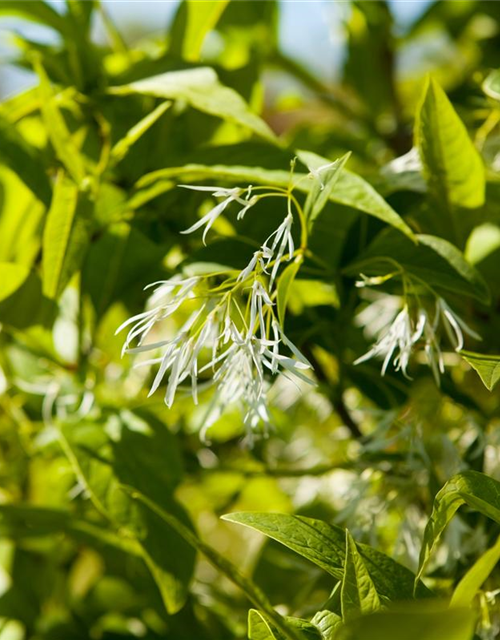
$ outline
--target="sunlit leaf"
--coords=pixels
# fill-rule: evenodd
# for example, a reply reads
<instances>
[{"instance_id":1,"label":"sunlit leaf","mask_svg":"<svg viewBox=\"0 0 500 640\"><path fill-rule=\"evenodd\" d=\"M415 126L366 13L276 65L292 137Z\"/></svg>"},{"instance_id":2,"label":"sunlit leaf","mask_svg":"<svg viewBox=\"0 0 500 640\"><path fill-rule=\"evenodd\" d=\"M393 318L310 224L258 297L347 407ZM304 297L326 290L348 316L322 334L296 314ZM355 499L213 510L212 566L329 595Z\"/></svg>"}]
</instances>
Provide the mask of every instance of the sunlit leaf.
<instances>
[{"instance_id":1,"label":"sunlit leaf","mask_svg":"<svg viewBox=\"0 0 500 640\"><path fill-rule=\"evenodd\" d=\"M429 78L425 85L415 125L415 140L423 165L424 173L431 189L442 202L468 208L476 208L484 205L485 193L485 174L483 162L472 142L465 127L444 92L435 80Z\"/></svg>"},{"instance_id":2,"label":"sunlit leaf","mask_svg":"<svg viewBox=\"0 0 500 640\"><path fill-rule=\"evenodd\" d=\"M157 97L174 100L182 100L194 108L209 114L242 126L263 138L276 142L276 138L266 123L251 111L241 96L232 89L221 84L214 70L208 67L200 67L183 71L168 72L160 75L140 80L129 84L110 88L109 92L114 95L123 96L135 94L151 95Z\"/></svg>"},{"instance_id":3,"label":"sunlit leaf","mask_svg":"<svg viewBox=\"0 0 500 640\"><path fill-rule=\"evenodd\" d=\"M500 379L500 356L489 355L485 355L468 351L461 351L460 354L463 358L479 375L484 384L488 390L492 391Z\"/></svg>"},{"instance_id":4,"label":"sunlit leaf","mask_svg":"<svg viewBox=\"0 0 500 640\"><path fill-rule=\"evenodd\" d=\"M454 591L450 604L454 607L465 607L471 604L481 587L491 573L497 565L500 559L500 536L494 546L487 550L474 564L467 572L460 581Z\"/></svg>"},{"instance_id":5,"label":"sunlit leaf","mask_svg":"<svg viewBox=\"0 0 500 640\"><path fill-rule=\"evenodd\" d=\"M168 101L165 101L131 128L122 139L119 140L112 148L110 152L111 159L113 164L120 162L127 154L131 148L140 138L166 111L170 107L172 103Z\"/></svg>"},{"instance_id":6,"label":"sunlit leaf","mask_svg":"<svg viewBox=\"0 0 500 640\"><path fill-rule=\"evenodd\" d=\"M455 476L448 481L435 497L433 510L425 529L423 542L420 554L419 567L417 579L422 575L439 540L444 530L459 508L465 504L477 511L500 523L500 482L480 472L469 470Z\"/></svg>"},{"instance_id":7,"label":"sunlit leaf","mask_svg":"<svg viewBox=\"0 0 500 640\"><path fill-rule=\"evenodd\" d=\"M43 237L43 293L50 298L55 299L61 294L73 275L81 266L90 237L92 206L86 194L80 192L74 182L68 178L61 172L58 177L54 188L53 199L46 220Z\"/></svg>"},{"instance_id":8,"label":"sunlit leaf","mask_svg":"<svg viewBox=\"0 0 500 640\"><path fill-rule=\"evenodd\" d=\"M29 268L25 266L13 263L5 262L0 262L0 301L1 301L7 298L18 289L26 280L30 272Z\"/></svg>"},{"instance_id":9,"label":"sunlit leaf","mask_svg":"<svg viewBox=\"0 0 500 640\"><path fill-rule=\"evenodd\" d=\"M288 171L272 169L265 169L261 167L216 165L211 166L203 165L189 164L184 166L162 169L146 175L138 182L137 187L141 189L161 180L169 180L176 178L185 183L190 183L209 179L226 181L232 183L274 185L287 188L291 179ZM373 216L394 227L410 237L414 237L413 232L403 220L377 192L362 177L345 169L340 173L335 187L330 195L330 200L353 208ZM307 174L295 173L293 183L299 191L307 193L313 188L312 180L307 179Z\"/></svg>"}]
</instances>

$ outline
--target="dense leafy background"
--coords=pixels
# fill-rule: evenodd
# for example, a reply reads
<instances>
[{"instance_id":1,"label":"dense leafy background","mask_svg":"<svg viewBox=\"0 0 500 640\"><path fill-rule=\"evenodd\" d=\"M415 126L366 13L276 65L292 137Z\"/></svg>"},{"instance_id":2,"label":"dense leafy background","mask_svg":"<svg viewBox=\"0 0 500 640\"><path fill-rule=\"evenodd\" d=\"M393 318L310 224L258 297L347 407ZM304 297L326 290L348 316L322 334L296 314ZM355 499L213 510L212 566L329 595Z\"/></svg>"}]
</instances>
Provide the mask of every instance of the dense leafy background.
<instances>
[{"instance_id":1,"label":"dense leafy background","mask_svg":"<svg viewBox=\"0 0 500 640\"><path fill-rule=\"evenodd\" d=\"M496 384L500 378L500 71L500 4L486 1L435 2L406 30L397 29L386 2L350 2L345 19L347 45L340 79L330 85L279 50L277 2L181 2L167 34L131 42L119 33L97 0L52 3L1 1L0 12L45 26L52 34L50 44L18 35L16 64L37 74L36 86L1 103L0 115L0 640L167 638L178 640L390 638L467 640L499 637L500 617L497 600L500 521L500 417ZM209 443L199 440L209 394L197 408L184 396L168 411L159 393L147 400L151 372L121 357L122 340L115 327L146 304L145 284L211 262L239 269L284 216L270 199L236 225L231 217L218 220L205 248L199 235L179 235L207 206L201 194L176 188L178 183L287 186L291 159L298 155L296 177L351 152L347 165L323 191L304 179L296 191L310 218L310 254L295 280L289 273L281 287L280 312L289 335L314 364L318 387L302 393L279 380L271 391L275 431L248 449L239 411L226 413L208 432ZM389 273L388 258L408 275L426 281L483 339L469 339L462 355L443 340L447 368L438 388L423 356L411 360L411 381L391 369L381 378L378 360L352 365L373 341L355 320L371 296L354 284L361 274L375 278ZM401 295L401 282L391 279L377 290ZM105 30L105 40L93 38L96 20Z\"/></svg>"}]
</instances>

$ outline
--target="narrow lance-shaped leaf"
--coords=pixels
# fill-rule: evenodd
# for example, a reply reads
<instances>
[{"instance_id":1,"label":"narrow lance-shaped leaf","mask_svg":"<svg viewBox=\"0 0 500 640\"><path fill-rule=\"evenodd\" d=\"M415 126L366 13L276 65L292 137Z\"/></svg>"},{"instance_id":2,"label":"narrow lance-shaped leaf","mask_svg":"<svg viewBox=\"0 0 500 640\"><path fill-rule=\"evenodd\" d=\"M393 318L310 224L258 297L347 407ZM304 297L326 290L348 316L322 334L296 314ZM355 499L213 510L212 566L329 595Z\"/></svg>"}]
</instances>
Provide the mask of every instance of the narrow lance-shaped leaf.
<instances>
[{"instance_id":1,"label":"narrow lance-shaped leaf","mask_svg":"<svg viewBox=\"0 0 500 640\"><path fill-rule=\"evenodd\" d=\"M345 268L345 272L354 275L361 273L374 276L387 274L393 271L396 262L410 275L414 275L431 287L437 290L451 291L462 296L467 295L485 303L489 303L490 293L488 287L479 271L468 262L456 246L441 237L424 234L417 234L418 246L411 242L406 238L389 229L381 232L362 254Z\"/></svg>"},{"instance_id":2,"label":"narrow lance-shaped leaf","mask_svg":"<svg viewBox=\"0 0 500 640\"><path fill-rule=\"evenodd\" d=\"M415 140L422 162L425 176L431 189L437 197L446 203L468 208L475 208L483 205L485 197L485 171L481 157L470 139L466 129L444 92L436 81L431 78L426 81L415 125Z\"/></svg>"},{"instance_id":3,"label":"narrow lance-shaped leaf","mask_svg":"<svg viewBox=\"0 0 500 640\"><path fill-rule=\"evenodd\" d=\"M341 602L342 616L345 621L355 617L373 612L380 608L380 601L375 587L362 558L357 550L356 545L350 533L346 529L346 553L341 591Z\"/></svg>"},{"instance_id":4,"label":"narrow lance-shaped leaf","mask_svg":"<svg viewBox=\"0 0 500 640\"><path fill-rule=\"evenodd\" d=\"M320 170L315 177L314 173L307 177L313 181L312 187L308 194L304 207L304 213L311 229L316 218L321 212L328 201L340 177L341 172L350 156L350 152L346 154L332 163L325 164L323 159L315 154L308 152L298 152L299 159L307 165L312 172Z\"/></svg>"},{"instance_id":5,"label":"narrow lance-shaped leaf","mask_svg":"<svg viewBox=\"0 0 500 640\"><path fill-rule=\"evenodd\" d=\"M234 90L221 84L214 70L206 66L182 71L170 72L136 81L129 84L110 88L109 93L116 95L122 95L141 94L175 100L182 100L194 108L209 114L242 126L248 129L259 136L275 143L277 139L266 123L252 111L242 97Z\"/></svg>"},{"instance_id":6,"label":"narrow lance-shaped leaf","mask_svg":"<svg viewBox=\"0 0 500 640\"><path fill-rule=\"evenodd\" d=\"M58 175L54 189L53 198L46 220L43 236L43 255L42 259L43 277L43 294L52 299L56 299L62 292L72 277L81 266L90 238L92 206L86 194L79 191L77 185L61 171Z\"/></svg>"},{"instance_id":7,"label":"narrow lance-shaped leaf","mask_svg":"<svg viewBox=\"0 0 500 640\"><path fill-rule=\"evenodd\" d=\"M123 138L116 143L111 150L110 155L112 164L116 164L122 160L127 154L131 148L146 132L170 107L172 103L169 100L162 103L130 129Z\"/></svg>"},{"instance_id":8,"label":"narrow lance-shaped leaf","mask_svg":"<svg viewBox=\"0 0 500 640\"><path fill-rule=\"evenodd\" d=\"M492 355L485 355L468 351L461 351L460 354L467 363L477 372L485 386L490 391L492 391L500 379L500 356Z\"/></svg>"},{"instance_id":9,"label":"narrow lance-shaped leaf","mask_svg":"<svg viewBox=\"0 0 500 640\"><path fill-rule=\"evenodd\" d=\"M279 278L277 286L277 303L278 317L281 324L283 325L285 318L287 305L293 283L302 263L302 260L296 260L287 266Z\"/></svg>"},{"instance_id":10,"label":"narrow lance-shaped leaf","mask_svg":"<svg viewBox=\"0 0 500 640\"><path fill-rule=\"evenodd\" d=\"M481 587L490 574L496 567L500 559L500 536L494 546L487 550L474 564L460 581L453 594L450 605L454 607L465 607L470 605Z\"/></svg>"},{"instance_id":11,"label":"narrow lance-shaped leaf","mask_svg":"<svg viewBox=\"0 0 500 640\"><path fill-rule=\"evenodd\" d=\"M188 164L183 166L163 169L147 174L140 179L136 185L138 189L148 188L152 184L163 180L167 181L165 188L170 190L171 186L170 180L175 177L185 183L190 183L210 179L222 180L232 183L273 185L288 188L290 180L290 175L287 171L251 166L241 166ZM329 197L330 201L345 205L372 216L394 227L412 239L416 238L411 229L399 215L377 192L374 188L359 175L344 169L338 174L338 182ZM301 173L295 173L292 182L297 191L308 193L313 189L313 181L306 178L307 174ZM329 163L325 158L324 163Z\"/></svg>"},{"instance_id":12,"label":"narrow lance-shaped leaf","mask_svg":"<svg viewBox=\"0 0 500 640\"><path fill-rule=\"evenodd\" d=\"M484 474L470 470L455 476L446 483L436 496L431 516L426 526L421 551L417 579L421 577L434 550L444 530L461 505L467 504L471 508L477 510L500 524L500 483Z\"/></svg>"},{"instance_id":13,"label":"narrow lance-shaped leaf","mask_svg":"<svg viewBox=\"0 0 500 640\"><path fill-rule=\"evenodd\" d=\"M44 122L49 138L57 156L69 174L79 186L85 178L86 173L82 157L72 138L63 116L54 98L54 94L48 77L40 62L35 62L35 70L40 80L39 91L41 106L41 111Z\"/></svg>"},{"instance_id":14,"label":"narrow lance-shaped leaf","mask_svg":"<svg viewBox=\"0 0 500 640\"><path fill-rule=\"evenodd\" d=\"M186 0L180 5L173 29L170 51L181 56L186 60L190 62L195 62L199 60L203 43L207 35L216 25L230 0L206 0L201 3L196 0Z\"/></svg>"}]
</instances>

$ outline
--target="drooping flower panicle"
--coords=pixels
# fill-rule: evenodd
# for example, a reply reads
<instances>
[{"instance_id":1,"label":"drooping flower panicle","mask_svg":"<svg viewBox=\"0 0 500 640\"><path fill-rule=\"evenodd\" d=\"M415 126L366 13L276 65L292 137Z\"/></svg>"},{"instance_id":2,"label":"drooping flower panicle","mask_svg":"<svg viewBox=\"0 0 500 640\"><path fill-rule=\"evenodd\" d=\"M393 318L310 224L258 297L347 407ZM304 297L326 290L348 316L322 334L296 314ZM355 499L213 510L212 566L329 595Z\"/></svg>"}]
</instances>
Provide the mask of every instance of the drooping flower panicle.
<instances>
[{"instance_id":1,"label":"drooping flower panicle","mask_svg":"<svg viewBox=\"0 0 500 640\"><path fill-rule=\"evenodd\" d=\"M149 394L153 394L166 377L165 402L169 408L173 405L178 389L189 379L193 401L197 404L199 381L216 387L205 425L205 430L234 402L242 407L245 425L252 431L260 424L269 425L271 419L266 397L270 377L281 372L288 377L311 384L311 378L305 374L312 369L311 365L284 333L277 318L274 287L281 265L295 258L295 247L292 233L293 217L290 208L283 221L252 256L247 266L235 277L229 278L225 287L211 287L211 275L184 278L177 276L147 286L155 288L146 310L123 323L116 332L129 328L122 351L133 354L152 351L154 357L135 366L158 366ZM256 197L251 195L252 189L208 187L181 185L186 188L207 192L214 197L223 199L197 222L182 233L193 233L204 226L203 241L216 220L233 201L242 206L237 216L238 221L257 202ZM187 306L196 308L173 337L165 337L165 320ZM241 302L246 298L248 302L243 313ZM153 331L156 339L146 342Z\"/></svg>"},{"instance_id":2,"label":"drooping flower panicle","mask_svg":"<svg viewBox=\"0 0 500 640\"><path fill-rule=\"evenodd\" d=\"M388 325L380 332L380 336L372 348L365 354L357 359L354 364L360 364L374 357L383 357L382 376L386 373L388 366L392 362L396 371L401 371L405 377L410 378L407 371L411 355L422 345L427 361L438 385L440 381L440 375L444 374L445 368L440 342L439 327L443 327L456 352L460 351L464 345L464 333L478 340L481 339L450 307L442 297L436 295L434 317L431 322L428 311L418 303L415 310L412 314L408 301Z\"/></svg>"}]
</instances>

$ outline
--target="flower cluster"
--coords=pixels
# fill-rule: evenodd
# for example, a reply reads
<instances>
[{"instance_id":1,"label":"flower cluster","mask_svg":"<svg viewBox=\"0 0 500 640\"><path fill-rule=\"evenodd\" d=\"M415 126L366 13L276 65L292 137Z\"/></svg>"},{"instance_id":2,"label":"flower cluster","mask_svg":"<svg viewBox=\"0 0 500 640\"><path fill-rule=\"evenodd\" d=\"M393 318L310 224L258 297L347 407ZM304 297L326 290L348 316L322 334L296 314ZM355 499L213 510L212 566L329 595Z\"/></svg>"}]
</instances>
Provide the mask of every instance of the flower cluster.
<instances>
[{"instance_id":1,"label":"flower cluster","mask_svg":"<svg viewBox=\"0 0 500 640\"><path fill-rule=\"evenodd\" d=\"M411 355L416 349L423 347L427 361L433 373L435 380L439 385L440 375L444 373L444 362L440 342L440 328L444 328L452 345L457 352L464 348L464 333L480 341L480 336L476 333L453 311L442 297L436 295L434 313L432 319L426 308L421 305L419 298L407 300L406 298L403 307L379 333L378 340L368 352L356 360L354 364L359 364L375 357L383 357L382 376L386 373L388 367L391 362L396 370L402 372L405 377L410 378L407 371ZM363 324L369 325L372 316L380 316L380 304L376 302L363 311L361 318Z\"/></svg>"},{"instance_id":2,"label":"flower cluster","mask_svg":"<svg viewBox=\"0 0 500 640\"><path fill-rule=\"evenodd\" d=\"M164 378L168 377L165 400L168 407L172 406L178 389L189 380L194 403L198 403L199 381L204 386L215 385L215 391L205 426L205 430L234 402L243 408L244 421L249 430L269 425L271 420L266 398L269 377L280 372L289 377L312 383L306 372L313 367L284 333L276 314L276 283L281 265L294 259L302 261L302 250L296 251L292 234L294 219L288 197L288 210L282 222L253 255L247 266L240 273L228 272L222 284L213 275L187 277L175 276L168 280L153 283L154 291L144 312L130 318L117 329L117 333L128 327L122 353L153 352L153 357L135 366L159 366L148 395L156 391ZM239 219L266 194L252 195L252 187L230 189L181 185L185 188L209 192L215 198L222 200L184 233L191 233L204 227L203 241L215 221L232 202L240 204ZM176 312L187 311L187 319L174 337L164 337L165 321ZM147 341L153 331L155 339Z\"/></svg>"}]
</instances>

